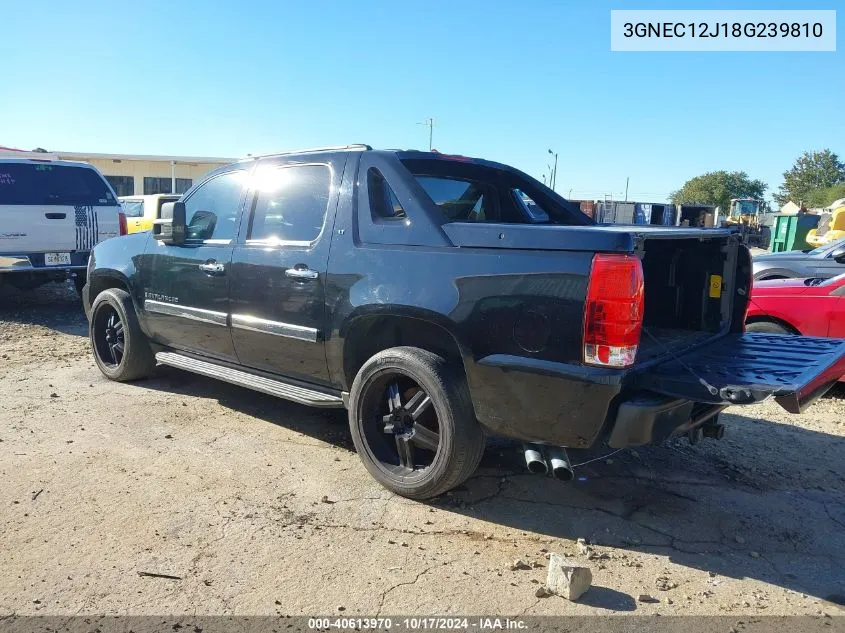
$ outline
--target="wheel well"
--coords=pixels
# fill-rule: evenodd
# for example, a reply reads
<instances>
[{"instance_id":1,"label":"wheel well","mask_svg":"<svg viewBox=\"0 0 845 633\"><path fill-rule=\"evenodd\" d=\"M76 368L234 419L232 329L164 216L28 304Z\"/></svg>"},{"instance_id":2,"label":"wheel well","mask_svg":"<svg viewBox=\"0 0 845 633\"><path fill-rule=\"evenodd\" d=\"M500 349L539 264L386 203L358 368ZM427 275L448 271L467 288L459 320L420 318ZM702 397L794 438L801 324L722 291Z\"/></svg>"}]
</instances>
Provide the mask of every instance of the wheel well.
<instances>
[{"instance_id":1,"label":"wheel well","mask_svg":"<svg viewBox=\"0 0 845 633\"><path fill-rule=\"evenodd\" d=\"M767 322L773 323L781 326L793 333L793 334L800 335L800 333L794 326L787 322L774 316L766 315L757 315L746 319L746 324L754 323Z\"/></svg>"},{"instance_id":2,"label":"wheel well","mask_svg":"<svg viewBox=\"0 0 845 633\"><path fill-rule=\"evenodd\" d=\"M351 387L352 382L363 364L374 355L383 350L398 346L410 346L417 347L430 351L458 364L463 371L463 359L459 346L451 333L443 327L418 318L399 316L372 316L355 319L345 336L344 358L343 363L347 388Z\"/></svg>"},{"instance_id":3,"label":"wheel well","mask_svg":"<svg viewBox=\"0 0 845 633\"><path fill-rule=\"evenodd\" d=\"M113 288L118 288L130 292L127 283L123 280L115 277L107 276L97 276L92 279L88 278L89 292L89 298L92 304L94 300L99 294L105 290Z\"/></svg>"}]
</instances>

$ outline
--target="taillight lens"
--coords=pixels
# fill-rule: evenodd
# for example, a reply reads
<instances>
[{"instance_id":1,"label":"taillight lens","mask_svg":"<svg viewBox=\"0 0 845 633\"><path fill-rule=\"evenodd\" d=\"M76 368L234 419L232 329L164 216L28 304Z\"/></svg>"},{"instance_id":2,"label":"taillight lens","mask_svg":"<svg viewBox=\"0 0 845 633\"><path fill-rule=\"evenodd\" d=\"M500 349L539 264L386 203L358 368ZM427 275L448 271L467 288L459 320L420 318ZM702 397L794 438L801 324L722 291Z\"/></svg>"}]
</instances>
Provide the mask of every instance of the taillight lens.
<instances>
[{"instance_id":1,"label":"taillight lens","mask_svg":"<svg viewBox=\"0 0 845 633\"><path fill-rule=\"evenodd\" d=\"M127 223L127 219L125 213L120 212L118 215L119 223L119 235L124 236L122 235L127 235L128 231Z\"/></svg>"},{"instance_id":2,"label":"taillight lens","mask_svg":"<svg viewBox=\"0 0 845 633\"><path fill-rule=\"evenodd\" d=\"M584 363L594 365L612 367L628 367L634 363L641 335L644 306L644 282L641 262L638 258L626 255L596 254L593 259L585 307L583 335Z\"/></svg>"}]
</instances>

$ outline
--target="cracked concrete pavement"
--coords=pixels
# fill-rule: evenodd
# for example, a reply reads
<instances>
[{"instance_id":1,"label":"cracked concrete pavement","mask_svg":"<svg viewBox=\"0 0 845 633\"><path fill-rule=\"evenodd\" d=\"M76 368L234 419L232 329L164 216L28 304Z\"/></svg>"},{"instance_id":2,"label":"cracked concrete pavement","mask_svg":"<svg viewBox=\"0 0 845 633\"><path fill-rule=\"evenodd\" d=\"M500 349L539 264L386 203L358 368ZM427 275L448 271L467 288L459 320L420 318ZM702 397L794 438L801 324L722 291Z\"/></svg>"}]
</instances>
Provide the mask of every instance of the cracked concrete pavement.
<instances>
[{"instance_id":1,"label":"cracked concrete pavement","mask_svg":"<svg viewBox=\"0 0 845 633\"><path fill-rule=\"evenodd\" d=\"M68 286L53 285L26 294L0 289L0 614L417 614L820 614L841 615L845 592L845 389L823 399L807 414L793 417L772 403L728 410L726 439L690 446L684 441L619 453L578 468L576 481L569 484L525 473L515 444L491 440L479 472L460 489L425 504L398 498L378 486L367 474L352 449L344 412L315 410L164 367L151 380L119 385L103 379L90 358L81 306ZM593 569L593 586L578 603L534 596L546 573L546 556L551 550ZM572 453L576 464L611 452ZM591 544L588 554L579 553L578 537ZM532 568L510 571L517 557ZM639 594L654 596L658 603L637 602ZM174 576L179 579L143 576L139 572Z\"/></svg>"}]
</instances>

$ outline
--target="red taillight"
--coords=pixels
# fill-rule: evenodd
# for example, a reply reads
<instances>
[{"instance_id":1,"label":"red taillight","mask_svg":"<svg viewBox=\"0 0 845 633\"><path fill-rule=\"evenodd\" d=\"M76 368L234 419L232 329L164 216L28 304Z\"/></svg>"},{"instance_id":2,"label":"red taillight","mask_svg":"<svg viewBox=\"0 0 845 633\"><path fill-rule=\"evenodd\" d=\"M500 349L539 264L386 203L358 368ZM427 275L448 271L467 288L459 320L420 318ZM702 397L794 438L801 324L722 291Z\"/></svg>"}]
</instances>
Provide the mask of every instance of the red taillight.
<instances>
[{"instance_id":1,"label":"red taillight","mask_svg":"<svg viewBox=\"0 0 845 633\"><path fill-rule=\"evenodd\" d=\"M119 224L119 235L123 236L128 234L128 231L126 215L121 212L118 214Z\"/></svg>"},{"instance_id":2,"label":"red taillight","mask_svg":"<svg viewBox=\"0 0 845 633\"><path fill-rule=\"evenodd\" d=\"M598 254L593 257L584 315L583 339L584 363L612 367L627 367L634 363L641 335L644 306L644 282L641 262L638 258L626 255Z\"/></svg>"}]
</instances>

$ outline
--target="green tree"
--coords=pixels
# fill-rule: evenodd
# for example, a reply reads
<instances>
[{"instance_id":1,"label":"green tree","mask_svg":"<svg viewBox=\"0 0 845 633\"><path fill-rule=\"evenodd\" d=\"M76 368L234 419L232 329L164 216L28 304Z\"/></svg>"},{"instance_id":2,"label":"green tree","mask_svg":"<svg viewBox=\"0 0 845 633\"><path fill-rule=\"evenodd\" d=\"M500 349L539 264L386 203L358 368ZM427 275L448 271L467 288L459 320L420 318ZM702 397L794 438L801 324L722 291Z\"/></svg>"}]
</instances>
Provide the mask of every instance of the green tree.
<instances>
[{"instance_id":1,"label":"green tree","mask_svg":"<svg viewBox=\"0 0 845 633\"><path fill-rule=\"evenodd\" d=\"M798 204L803 202L807 207L821 206L820 201L826 199L825 190L845 181L845 166L836 154L827 149L815 152L806 152L798 158L792 168L783 173L784 180L774 197L778 204L782 205L791 200Z\"/></svg>"},{"instance_id":2,"label":"green tree","mask_svg":"<svg viewBox=\"0 0 845 633\"><path fill-rule=\"evenodd\" d=\"M751 198L762 199L767 188L766 184L760 180L750 178L745 171L713 171L690 179L678 190L670 194L670 201L675 204L696 204L717 206L721 208L722 213L726 213L730 207L730 199L735 198Z\"/></svg>"}]
</instances>

